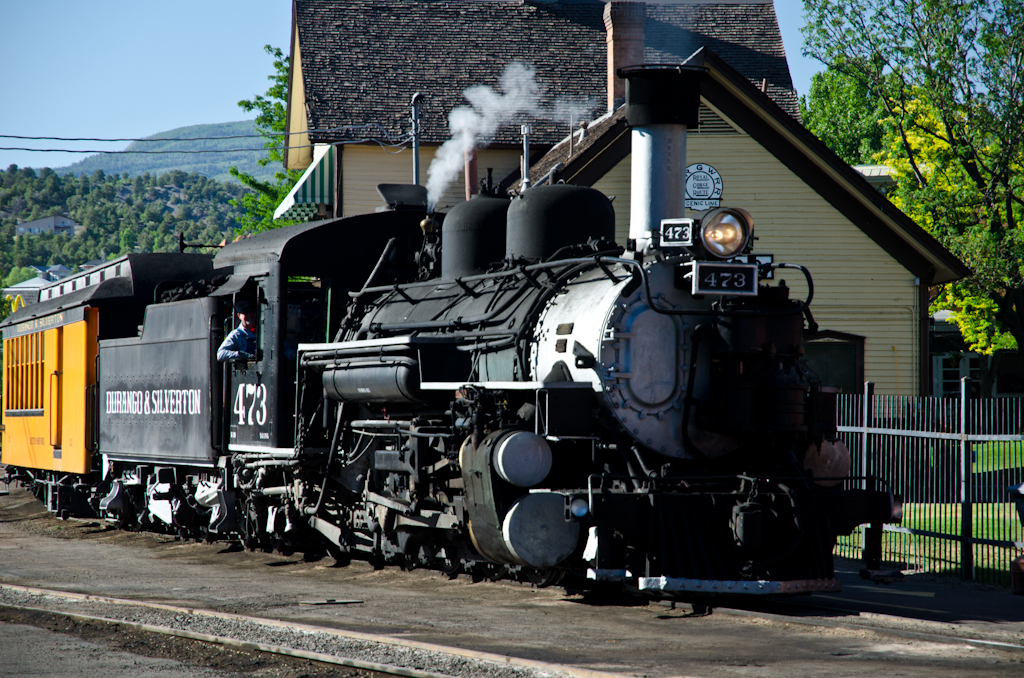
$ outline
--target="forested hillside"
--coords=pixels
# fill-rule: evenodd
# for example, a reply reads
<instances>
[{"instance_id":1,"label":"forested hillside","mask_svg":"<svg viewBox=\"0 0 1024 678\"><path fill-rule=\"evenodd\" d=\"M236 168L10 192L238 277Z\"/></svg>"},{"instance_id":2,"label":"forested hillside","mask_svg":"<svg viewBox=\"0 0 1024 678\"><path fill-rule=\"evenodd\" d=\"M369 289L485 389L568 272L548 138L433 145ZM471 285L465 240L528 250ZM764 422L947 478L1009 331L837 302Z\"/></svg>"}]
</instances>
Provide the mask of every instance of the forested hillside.
<instances>
[{"instance_id":1,"label":"forested hillside","mask_svg":"<svg viewBox=\"0 0 1024 678\"><path fill-rule=\"evenodd\" d=\"M55 172L62 176L70 173L79 176L83 174L91 175L98 169L109 175L127 173L132 177L147 173L156 175L176 169L189 173L193 172L224 182L231 180L229 168L233 166L262 180L271 180L276 167L259 167L258 160L265 155L262 139L258 137L225 139L209 139L215 137L256 135L254 120L227 123L187 126L155 134L147 138L161 141L132 142L125 150L130 151L191 151L187 153L148 154L136 153L93 155L66 167L54 168ZM254 149L249 151L197 153L193 151L223 151L229 149ZM189 139L189 141L169 141L169 139Z\"/></svg>"},{"instance_id":2,"label":"forested hillside","mask_svg":"<svg viewBox=\"0 0 1024 678\"><path fill-rule=\"evenodd\" d=\"M88 176L60 175L48 168L40 171L12 166L0 173L0 280L10 284L32 277L35 273L19 269L26 266L63 264L73 269L90 260L112 258L131 251L150 252L177 251L177 232L183 232L188 242L217 243L230 235L241 212L228 202L248 190L236 183L223 183L198 174L175 170L159 175L148 173L132 178L125 173L107 176L101 169ZM66 215L85 228L74 236L46 234L16 237L16 223L52 215Z\"/></svg>"}]
</instances>

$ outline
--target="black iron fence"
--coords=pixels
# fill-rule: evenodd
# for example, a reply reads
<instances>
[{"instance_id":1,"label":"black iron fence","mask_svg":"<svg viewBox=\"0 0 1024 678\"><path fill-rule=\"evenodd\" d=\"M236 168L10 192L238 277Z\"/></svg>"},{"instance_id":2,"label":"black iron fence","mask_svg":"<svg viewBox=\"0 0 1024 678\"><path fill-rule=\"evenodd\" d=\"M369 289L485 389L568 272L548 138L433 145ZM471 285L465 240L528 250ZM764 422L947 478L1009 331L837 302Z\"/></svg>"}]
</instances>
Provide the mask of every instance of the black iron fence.
<instances>
[{"instance_id":1,"label":"black iron fence","mask_svg":"<svg viewBox=\"0 0 1024 678\"><path fill-rule=\"evenodd\" d=\"M883 560L887 567L944 573L994 583L1009 584L1009 563L1024 552L1024 505L1015 503L1010 488L1024 484L1024 398L972 399L970 379L963 379L959 397L914 397L874 395L872 383L866 383L864 394L840 396L838 408L838 434L851 451L853 475L879 477L903 502L903 523L884 525ZM858 559L863 546L863 528L849 537L839 539L835 554Z\"/></svg>"}]
</instances>

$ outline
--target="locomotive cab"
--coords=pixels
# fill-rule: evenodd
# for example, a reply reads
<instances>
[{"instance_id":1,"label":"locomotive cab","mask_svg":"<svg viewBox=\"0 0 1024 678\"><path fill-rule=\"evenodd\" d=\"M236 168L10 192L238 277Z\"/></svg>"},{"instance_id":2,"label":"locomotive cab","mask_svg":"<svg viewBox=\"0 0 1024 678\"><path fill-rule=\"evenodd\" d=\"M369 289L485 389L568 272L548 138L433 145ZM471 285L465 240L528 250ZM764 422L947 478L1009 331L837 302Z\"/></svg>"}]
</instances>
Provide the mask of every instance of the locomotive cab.
<instances>
[{"instance_id":1,"label":"locomotive cab","mask_svg":"<svg viewBox=\"0 0 1024 678\"><path fill-rule=\"evenodd\" d=\"M258 234L226 246L216 255L214 266L232 269L231 279L216 293L235 300L241 295L254 300L257 312L257 358L226 365L224 401L228 404L227 449L234 452L257 453L294 451L297 349L300 343L328 341L343 320L349 293L363 285L376 263L375 256L392 237L402 245L392 264L405 265L422 237L417 223L423 217L398 211L384 214L298 225Z\"/></svg>"}]
</instances>

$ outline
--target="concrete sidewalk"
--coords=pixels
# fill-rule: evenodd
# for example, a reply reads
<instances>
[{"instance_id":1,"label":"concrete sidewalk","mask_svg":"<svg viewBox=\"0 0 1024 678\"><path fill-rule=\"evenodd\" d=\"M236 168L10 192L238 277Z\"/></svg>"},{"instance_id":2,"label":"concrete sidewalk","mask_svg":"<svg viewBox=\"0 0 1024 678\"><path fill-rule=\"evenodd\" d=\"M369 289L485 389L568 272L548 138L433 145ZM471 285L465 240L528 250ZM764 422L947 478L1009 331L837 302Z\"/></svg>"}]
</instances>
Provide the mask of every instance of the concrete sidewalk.
<instances>
[{"instance_id":1,"label":"concrete sidewalk","mask_svg":"<svg viewBox=\"0 0 1024 678\"><path fill-rule=\"evenodd\" d=\"M1015 595L1007 588L962 581L956 578L924 573L906 575L906 581L889 585L872 583L859 577L860 565L857 561L836 560L837 577L842 581L843 590L836 594L815 594L810 597L814 604L866 613L885 614L943 623L987 622L994 623L1024 623L1024 596Z\"/></svg>"},{"instance_id":2,"label":"concrete sidewalk","mask_svg":"<svg viewBox=\"0 0 1024 678\"><path fill-rule=\"evenodd\" d=\"M904 583L878 584L860 578L859 561L836 559L836 575L843 587L840 593L822 593L730 609L719 608L722 612L745 614L769 614L794 621L818 625L851 624L924 637L933 636L1014 646L1024 652L1024 596L1013 595L1010 589L926 573L908 574Z\"/></svg>"}]
</instances>

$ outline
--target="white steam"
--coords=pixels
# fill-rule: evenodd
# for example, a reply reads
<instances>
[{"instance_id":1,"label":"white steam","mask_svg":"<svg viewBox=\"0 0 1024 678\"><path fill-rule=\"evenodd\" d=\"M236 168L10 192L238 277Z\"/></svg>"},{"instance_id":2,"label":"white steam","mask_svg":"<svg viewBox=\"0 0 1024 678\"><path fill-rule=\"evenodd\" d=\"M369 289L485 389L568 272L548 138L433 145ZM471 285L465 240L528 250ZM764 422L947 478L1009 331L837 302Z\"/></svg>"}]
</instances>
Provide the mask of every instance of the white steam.
<instances>
[{"instance_id":1,"label":"white steam","mask_svg":"<svg viewBox=\"0 0 1024 678\"><path fill-rule=\"evenodd\" d=\"M439 147L427 171L428 212L433 212L445 189L453 182L464 167L465 151L487 146L500 126L518 120L525 123L529 117L564 122L568 128L570 119L581 120L593 110L595 104L590 100L560 100L546 106L540 103L547 98L547 91L536 81L536 70L529 64L517 62L507 65L499 80L500 93L485 84L468 87L462 94L470 105L453 109L448 116L451 138Z\"/></svg>"}]
</instances>

